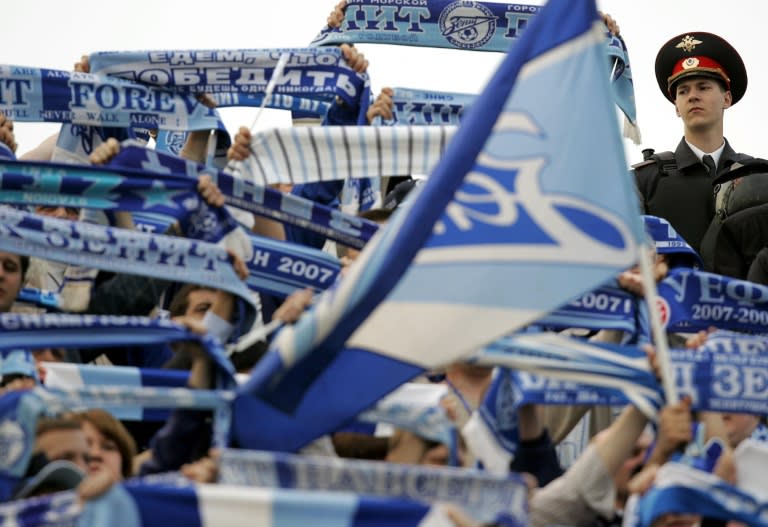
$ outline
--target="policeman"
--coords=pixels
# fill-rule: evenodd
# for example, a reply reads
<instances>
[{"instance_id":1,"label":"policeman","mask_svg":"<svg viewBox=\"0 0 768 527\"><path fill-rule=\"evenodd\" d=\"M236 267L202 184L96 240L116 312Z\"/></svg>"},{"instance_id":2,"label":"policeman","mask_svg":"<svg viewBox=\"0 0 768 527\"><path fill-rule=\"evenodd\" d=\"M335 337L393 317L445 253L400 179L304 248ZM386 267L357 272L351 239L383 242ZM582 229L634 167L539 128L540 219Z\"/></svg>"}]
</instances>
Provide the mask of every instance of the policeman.
<instances>
[{"instance_id":1,"label":"policeman","mask_svg":"<svg viewBox=\"0 0 768 527\"><path fill-rule=\"evenodd\" d=\"M717 173L735 162L751 158L733 150L723 134L724 110L737 103L746 92L747 78L745 66L737 51L725 40L711 33L689 32L674 37L661 47L655 63L657 81L664 96L675 105L676 114L684 124L684 136L674 152L655 153L646 161L634 166L643 213L665 218L684 239L698 252L703 237L715 213L713 183Z\"/></svg>"}]
</instances>

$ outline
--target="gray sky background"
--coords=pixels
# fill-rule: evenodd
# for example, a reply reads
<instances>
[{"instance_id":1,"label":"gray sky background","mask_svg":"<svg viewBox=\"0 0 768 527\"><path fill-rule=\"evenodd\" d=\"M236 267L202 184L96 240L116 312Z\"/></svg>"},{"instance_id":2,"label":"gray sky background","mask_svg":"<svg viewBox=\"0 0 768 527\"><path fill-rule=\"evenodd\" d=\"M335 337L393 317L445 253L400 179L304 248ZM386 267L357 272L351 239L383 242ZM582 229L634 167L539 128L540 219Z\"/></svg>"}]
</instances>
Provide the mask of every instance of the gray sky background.
<instances>
[{"instance_id":1,"label":"gray sky background","mask_svg":"<svg viewBox=\"0 0 768 527\"><path fill-rule=\"evenodd\" d=\"M0 63L68 70L82 54L107 50L305 47L322 27L336 0L300 0L215 2L202 9L199 4L178 0L134 0L123 4L91 0L68 2L48 0L25 0L6 7L3 16L4 45L0 51ZM760 0L734 0L727 2L708 0L598 0L598 8L616 18L628 47L633 73L642 145L626 144L628 164L642 160L641 149L648 146L661 150L674 149L683 132L672 104L664 99L656 84L653 66L658 48L671 37L689 31L707 31L719 34L739 50L749 72L749 84L744 100L726 112L725 135L737 151L768 158L764 142L768 108L761 98L768 90L765 26L768 4ZM469 93L479 93L502 54L378 45L360 45L361 50L371 62L369 70L375 94L385 85ZM59 128L55 124L19 123L16 128L20 154L31 149ZM257 109L222 109L222 115L230 132L253 121ZM264 111L257 128L291 125L287 112ZM543 4L537 0L519 3Z\"/></svg>"}]
</instances>

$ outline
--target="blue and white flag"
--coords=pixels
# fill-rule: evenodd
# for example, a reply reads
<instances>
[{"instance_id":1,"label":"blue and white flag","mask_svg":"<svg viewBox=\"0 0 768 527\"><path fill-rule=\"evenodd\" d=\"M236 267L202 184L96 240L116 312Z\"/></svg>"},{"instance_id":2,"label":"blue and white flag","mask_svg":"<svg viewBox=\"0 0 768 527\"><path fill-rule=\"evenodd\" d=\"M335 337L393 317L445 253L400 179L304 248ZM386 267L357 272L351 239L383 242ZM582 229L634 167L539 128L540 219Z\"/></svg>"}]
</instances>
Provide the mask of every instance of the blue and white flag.
<instances>
[{"instance_id":1,"label":"blue and white flag","mask_svg":"<svg viewBox=\"0 0 768 527\"><path fill-rule=\"evenodd\" d=\"M302 456L260 451L224 449L220 458L220 481L225 484L303 490L345 492L392 498L403 498L431 504L449 502L458 505L475 520L485 523L499 523L503 525L525 525L527 513L527 489L520 476L507 472L502 478L478 471L445 467L411 465L359 460L331 458L319 456Z\"/></svg>"},{"instance_id":2,"label":"blue and white flag","mask_svg":"<svg viewBox=\"0 0 768 527\"><path fill-rule=\"evenodd\" d=\"M662 323L668 332L694 332L712 327L763 334L768 333L768 287L756 283L692 269L677 268L671 270L667 277L658 284L658 295L657 300Z\"/></svg>"},{"instance_id":3,"label":"blue and white flag","mask_svg":"<svg viewBox=\"0 0 768 527\"><path fill-rule=\"evenodd\" d=\"M11 65L0 65L0 81L4 88L0 93L0 110L16 122L55 122L82 125L128 128L159 128L171 130L193 130L216 129L220 120L215 109L208 108L196 99L193 93L177 93L170 90L91 73L71 72Z\"/></svg>"},{"instance_id":4,"label":"blue and white flag","mask_svg":"<svg viewBox=\"0 0 768 527\"><path fill-rule=\"evenodd\" d=\"M622 142L610 100L610 88L603 72L602 30L593 1L574 2L551 1L510 53L464 120L437 168L411 199L372 240L337 288L320 297L314 308L293 326L280 331L235 403L235 436L247 447L291 451L334 429L410 378L424 371L465 358L481 346L532 322L553 308L601 284L636 261L636 243L643 236L634 191L625 168ZM590 156L597 144L606 155ZM270 422L270 427L255 427L256 422ZM587 101L574 108L572 100ZM588 121L591 133L582 133Z\"/></svg>"}]
</instances>

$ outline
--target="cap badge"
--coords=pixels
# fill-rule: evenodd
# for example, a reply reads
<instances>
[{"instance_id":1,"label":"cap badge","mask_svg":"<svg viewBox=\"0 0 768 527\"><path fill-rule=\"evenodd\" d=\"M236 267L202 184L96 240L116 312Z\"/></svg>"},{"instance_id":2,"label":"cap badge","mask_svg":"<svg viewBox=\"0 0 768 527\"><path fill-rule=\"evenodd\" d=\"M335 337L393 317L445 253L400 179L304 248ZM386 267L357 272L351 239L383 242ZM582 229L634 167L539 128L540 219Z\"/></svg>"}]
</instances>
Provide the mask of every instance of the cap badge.
<instances>
[{"instance_id":1,"label":"cap badge","mask_svg":"<svg viewBox=\"0 0 768 527\"><path fill-rule=\"evenodd\" d=\"M699 64L699 59L695 57L688 57L682 64L682 68L688 70L686 69L696 68Z\"/></svg>"},{"instance_id":2,"label":"cap badge","mask_svg":"<svg viewBox=\"0 0 768 527\"><path fill-rule=\"evenodd\" d=\"M690 35L686 35L681 41L681 42L676 45L677 48L680 48L687 52L691 52L697 45L702 43L702 41L697 40Z\"/></svg>"}]
</instances>

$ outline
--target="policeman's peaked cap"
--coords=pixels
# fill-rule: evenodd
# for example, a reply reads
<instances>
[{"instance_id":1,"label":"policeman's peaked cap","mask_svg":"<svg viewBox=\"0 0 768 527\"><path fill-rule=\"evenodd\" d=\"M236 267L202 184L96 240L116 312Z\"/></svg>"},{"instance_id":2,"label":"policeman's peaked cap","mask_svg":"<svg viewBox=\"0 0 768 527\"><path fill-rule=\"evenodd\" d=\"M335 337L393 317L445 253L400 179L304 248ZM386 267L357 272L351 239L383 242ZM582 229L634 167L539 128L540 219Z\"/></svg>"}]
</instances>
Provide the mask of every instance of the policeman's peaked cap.
<instances>
[{"instance_id":1,"label":"policeman's peaked cap","mask_svg":"<svg viewBox=\"0 0 768 527\"><path fill-rule=\"evenodd\" d=\"M666 98L674 102L674 87L677 82L687 77L700 76L713 78L723 83L732 94L732 104L738 102L744 95L747 85L747 74L745 66L739 54L727 41L716 35L705 32L688 32L674 37L662 46L657 55L655 63L655 72L659 87Z\"/></svg>"}]
</instances>

